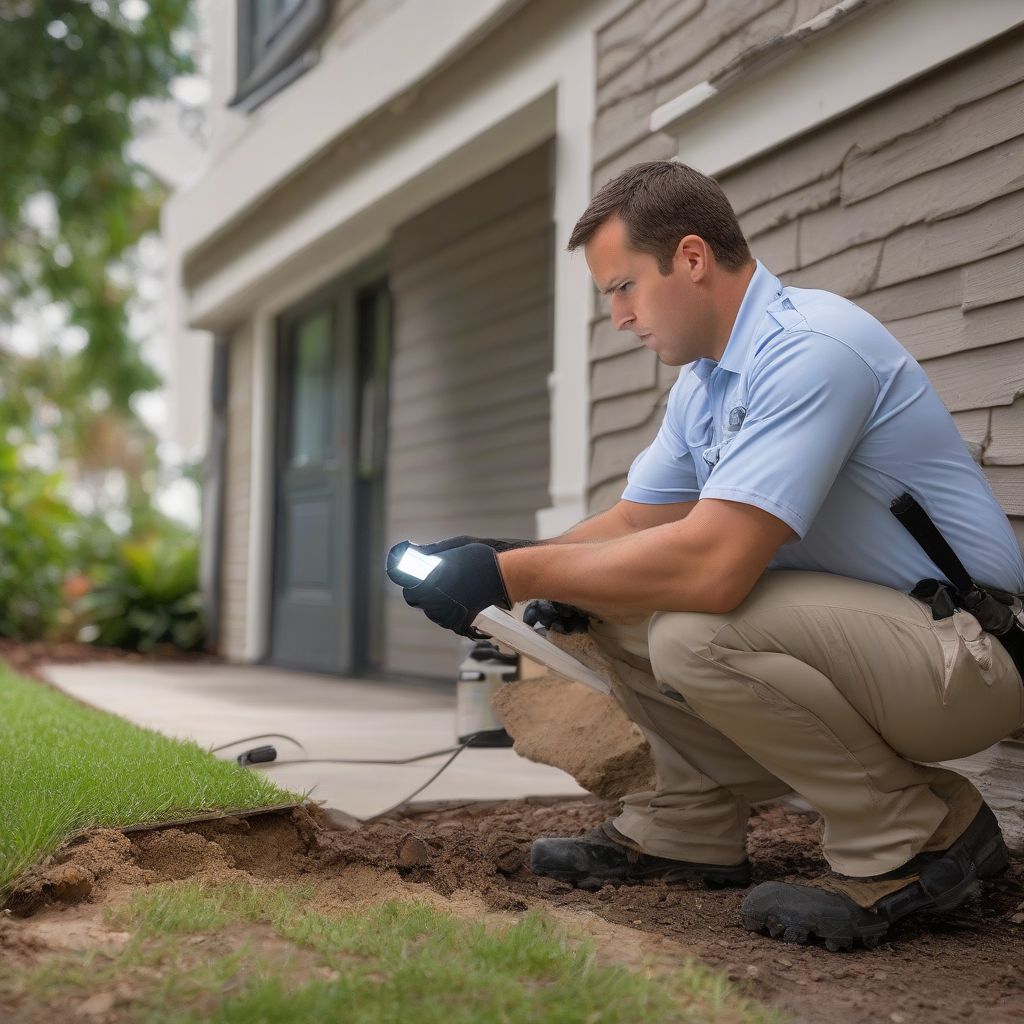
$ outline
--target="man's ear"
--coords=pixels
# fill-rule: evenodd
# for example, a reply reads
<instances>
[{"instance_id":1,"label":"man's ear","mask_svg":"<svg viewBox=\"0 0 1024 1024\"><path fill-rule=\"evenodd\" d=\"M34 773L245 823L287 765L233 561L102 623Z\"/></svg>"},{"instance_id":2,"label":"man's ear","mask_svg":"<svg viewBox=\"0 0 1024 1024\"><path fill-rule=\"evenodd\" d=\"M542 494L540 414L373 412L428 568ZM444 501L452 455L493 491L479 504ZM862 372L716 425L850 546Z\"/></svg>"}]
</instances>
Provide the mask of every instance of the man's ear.
<instances>
[{"instance_id":1,"label":"man's ear","mask_svg":"<svg viewBox=\"0 0 1024 1024\"><path fill-rule=\"evenodd\" d=\"M676 269L686 274L695 284L703 279L708 275L710 261L712 258L709 246L703 238L694 234L689 234L682 237L677 246L674 258L674 262Z\"/></svg>"}]
</instances>

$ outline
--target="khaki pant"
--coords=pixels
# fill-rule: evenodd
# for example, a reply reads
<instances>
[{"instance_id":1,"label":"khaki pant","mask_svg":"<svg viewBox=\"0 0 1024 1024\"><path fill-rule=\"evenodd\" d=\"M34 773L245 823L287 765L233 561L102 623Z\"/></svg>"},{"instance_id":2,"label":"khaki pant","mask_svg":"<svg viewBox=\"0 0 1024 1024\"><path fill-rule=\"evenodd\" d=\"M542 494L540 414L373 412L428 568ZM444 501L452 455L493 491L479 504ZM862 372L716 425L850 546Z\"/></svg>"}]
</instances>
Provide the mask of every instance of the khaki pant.
<instances>
[{"instance_id":1,"label":"khaki pant","mask_svg":"<svg viewBox=\"0 0 1024 1024\"><path fill-rule=\"evenodd\" d=\"M1006 651L965 612L936 623L924 603L887 587L822 573L771 570L738 608L727 614L659 612L637 626L595 621L590 630L620 676L612 688L622 706L650 740L657 770L657 790L629 794L614 827L650 854L705 863L733 865L742 860L749 803L794 791L810 802L824 817L823 853L835 871L857 877L896 869L925 847L967 785L950 770L919 764L972 755L1006 736L1024 721L1024 686Z\"/></svg>"}]
</instances>

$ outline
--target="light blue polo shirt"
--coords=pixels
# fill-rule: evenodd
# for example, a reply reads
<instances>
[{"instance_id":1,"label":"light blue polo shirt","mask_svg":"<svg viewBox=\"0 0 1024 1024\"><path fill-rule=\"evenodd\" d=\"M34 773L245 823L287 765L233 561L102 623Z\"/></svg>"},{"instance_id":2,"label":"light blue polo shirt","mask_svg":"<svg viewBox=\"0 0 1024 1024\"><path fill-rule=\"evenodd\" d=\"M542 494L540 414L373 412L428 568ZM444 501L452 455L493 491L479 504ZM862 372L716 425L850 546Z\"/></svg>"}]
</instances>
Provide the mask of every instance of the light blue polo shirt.
<instances>
[{"instance_id":1,"label":"light blue polo shirt","mask_svg":"<svg viewBox=\"0 0 1024 1024\"><path fill-rule=\"evenodd\" d=\"M769 568L821 571L878 583L907 592L922 578L943 576L889 511L891 500L908 490L923 506L978 583L1024 593L1024 560L1009 523L978 465L972 459L952 419L918 363L876 319L847 300L826 291L786 287L758 262L721 360L701 359L683 368L670 393L664 420L654 442L633 461L623 499L650 504L717 498L758 506L788 524L799 538L782 547Z\"/></svg>"}]
</instances>

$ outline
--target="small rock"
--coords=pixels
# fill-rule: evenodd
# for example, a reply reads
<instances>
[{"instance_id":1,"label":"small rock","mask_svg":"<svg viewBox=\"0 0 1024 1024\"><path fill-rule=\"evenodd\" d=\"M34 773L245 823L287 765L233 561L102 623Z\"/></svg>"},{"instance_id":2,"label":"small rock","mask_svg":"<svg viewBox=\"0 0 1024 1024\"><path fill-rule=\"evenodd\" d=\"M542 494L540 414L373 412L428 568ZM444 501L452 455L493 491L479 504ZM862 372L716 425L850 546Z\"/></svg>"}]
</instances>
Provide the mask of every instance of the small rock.
<instances>
[{"instance_id":1,"label":"small rock","mask_svg":"<svg viewBox=\"0 0 1024 1024\"><path fill-rule=\"evenodd\" d=\"M888 972L880 970L873 973L873 978L878 981L885 981L888 977Z\"/></svg>"},{"instance_id":2,"label":"small rock","mask_svg":"<svg viewBox=\"0 0 1024 1024\"><path fill-rule=\"evenodd\" d=\"M793 961L787 958L781 957L776 959L776 963L784 967L789 968L793 966Z\"/></svg>"},{"instance_id":3,"label":"small rock","mask_svg":"<svg viewBox=\"0 0 1024 1024\"><path fill-rule=\"evenodd\" d=\"M905 1020L906 1020L905 1016L897 1012L894 1012L890 1014L889 1018L892 1024L904 1024Z\"/></svg>"},{"instance_id":4,"label":"small rock","mask_svg":"<svg viewBox=\"0 0 1024 1024\"><path fill-rule=\"evenodd\" d=\"M1019 925L1024 923L1024 911L1013 914L1010 918L1011 923Z\"/></svg>"},{"instance_id":5,"label":"small rock","mask_svg":"<svg viewBox=\"0 0 1024 1024\"><path fill-rule=\"evenodd\" d=\"M403 868L409 868L429 865L432 860L432 852L427 843L420 837L410 832L404 836L399 846L398 855L398 867Z\"/></svg>"},{"instance_id":6,"label":"small rock","mask_svg":"<svg viewBox=\"0 0 1024 1024\"><path fill-rule=\"evenodd\" d=\"M54 897L64 902L76 902L83 899L91 893L93 887L94 879L93 873L78 865L72 864L63 864L51 871L47 880Z\"/></svg>"},{"instance_id":7,"label":"small rock","mask_svg":"<svg viewBox=\"0 0 1024 1024\"><path fill-rule=\"evenodd\" d=\"M77 1007L76 1012L79 1016L91 1017L104 1015L113 1009L115 1002L115 995L111 992L101 992L91 996Z\"/></svg>"},{"instance_id":8,"label":"small rock","mask_svg":"<svg viewBox=\"0 0 1024 1024\"><path fill-rule=\"evenodd\" d=\"M334 831L347 831L356 829L361 825L360 820L348 813L336 808L325 808L322 809L322 816L325 826Z\"/></svg>"}]
</instances>

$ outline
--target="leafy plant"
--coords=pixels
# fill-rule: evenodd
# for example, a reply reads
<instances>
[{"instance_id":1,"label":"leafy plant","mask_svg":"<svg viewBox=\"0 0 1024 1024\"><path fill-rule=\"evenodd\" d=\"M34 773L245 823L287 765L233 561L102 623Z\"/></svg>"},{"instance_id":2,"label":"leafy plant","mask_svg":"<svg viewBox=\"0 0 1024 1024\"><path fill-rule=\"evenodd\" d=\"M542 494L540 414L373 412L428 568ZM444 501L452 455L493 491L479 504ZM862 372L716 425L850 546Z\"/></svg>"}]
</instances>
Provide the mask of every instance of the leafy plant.
<instances>
[{"instance_id":1,"label":"leafy plant","mask_svg":"<svg viewBox=\"0 0 1024 1024\"><path fill-rule=\"evenodd\" d=\"M62 589L66 577L75 559L77 538L73 528L78 516L68 505L60 476L25 464L14 447L0 443L0 602L0 634L19 639L31 640L46 637L57 627L64 600Z\"/></svg>"},{"instance_id":2,"label":"leafy plant","mask_svg":"<svg viewBox=\"0 0 1024 1024\"><path fill-rule=\"evenodd\" d=\"M195 539L185 535L172 533L165 535L152 535L144 540L126 541L119 545L113 562L102 569L99 582L77 602L77 610L88 621L92 642L147 652L159 645L169 643L182 650L192 650L201 647L205 638L205 625L201 598L198 588L198 545Z\"/></svg>"}]
</instances>

